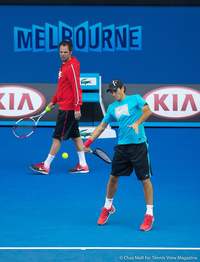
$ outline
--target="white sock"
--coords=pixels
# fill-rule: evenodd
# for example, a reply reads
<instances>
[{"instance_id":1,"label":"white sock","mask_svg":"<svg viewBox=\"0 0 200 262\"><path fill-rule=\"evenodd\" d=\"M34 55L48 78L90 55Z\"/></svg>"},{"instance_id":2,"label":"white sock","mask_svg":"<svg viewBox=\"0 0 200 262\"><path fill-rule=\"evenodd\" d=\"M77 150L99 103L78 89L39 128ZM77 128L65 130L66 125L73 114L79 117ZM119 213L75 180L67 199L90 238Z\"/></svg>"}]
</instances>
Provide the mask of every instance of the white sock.
<instances>
[{"instance_id":1,"label":"white sock","mask_svg":"<svg viewBox=\"0 0 200 262\"><path fill-rule=\"evenodd\" d=\"M110 209L112 205L113 199L114 198L110 199L106 198L105 205L103 206L107 209Z\"/></svg>"},{"instance_id":2,"label":"white sock","mask_svg":"<svg viewBox=\"0 0 200 262\"><path fill-rule=\"evenodd\" d=\"M146 214L153 216L153 205L148 205L147 204L146 209L147 207Z\"/></svg>"},{"instance_id":3,"label":"white sock","mask_svg":"<svg viewBox=\"0 0 200 262\"><path fill-rule=\"evenodd\" d=\"M81 151L77 152L79 159L79 164L82 166L86 166L87 165L85 157L85 155L84 151Z\"/></svg>"},{"instance_id":4,"label":"white sock","mask_svg":"<svg viewBox=\"0 0 200 262\"><path fill-rule=\"evenodd\" d=\"M47 158L44 163L44 166L48 168L49 166L50 168L51 163L55 157L55 156L49 154Z\"/></svg>"}]
</instances>

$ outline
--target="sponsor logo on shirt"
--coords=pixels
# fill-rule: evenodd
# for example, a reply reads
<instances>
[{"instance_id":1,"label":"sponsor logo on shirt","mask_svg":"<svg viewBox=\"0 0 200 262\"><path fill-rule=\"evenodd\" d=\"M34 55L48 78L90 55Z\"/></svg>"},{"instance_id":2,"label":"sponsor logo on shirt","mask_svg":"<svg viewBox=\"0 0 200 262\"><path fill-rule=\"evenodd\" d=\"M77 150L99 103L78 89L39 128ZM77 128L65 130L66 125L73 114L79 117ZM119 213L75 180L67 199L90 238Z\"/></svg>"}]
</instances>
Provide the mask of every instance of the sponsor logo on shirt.
<instances>
[{"instance_id":1,"label":"sponsor logo on shirt","mask_svg":"<svg viewBox=\"0 0 200 262\"><path fill-rule=\"evenodd\" d=\"M128 105L126 104L115 108L115 114L117 119L118 119L123 115L125 115L130 116L128 108Z\"/></svg>"}]
</instances>

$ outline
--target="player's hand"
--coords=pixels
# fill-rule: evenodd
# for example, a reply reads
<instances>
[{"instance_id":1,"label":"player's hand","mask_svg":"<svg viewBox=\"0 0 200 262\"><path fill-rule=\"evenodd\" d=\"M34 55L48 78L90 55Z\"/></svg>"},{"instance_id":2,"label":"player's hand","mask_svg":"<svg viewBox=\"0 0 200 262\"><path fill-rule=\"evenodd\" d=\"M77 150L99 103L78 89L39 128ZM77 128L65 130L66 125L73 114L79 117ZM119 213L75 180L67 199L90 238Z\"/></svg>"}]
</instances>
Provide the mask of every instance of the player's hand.
<instances>
[{"instance_id":1,"label":"player's hand","mask_svg":"<svg viewBox=\"0 0 200 262\"><path fill-rule=\"evenodd\" d=\"M75 114L75 119L78 120L81 118L81 112L79 111L75 111L74 116Z\"/></svg>"},{"instance_id":2,"label":"player's hand","mask_svg":"<svg viewBox=\"0 0 200 262\"><path fill-rule=\"evenodd\" d=\"M51 101L47 106L48 108L52 108L53 104L54 105Z\"/></svg>"},{"instance_id":3,"label":"player's hand","mask_svg":"<svg viewBox=\"0 0 200 262\"><path fill-rule=\"evenodd\" d=\"M139 132L138 128L139 130L139 125L135 123L134 124L127 126L133 128L135 131L137 135Z\"/></svg>"},{"instance_id":4,"label":"player's hand","mask_svg":"<svg viewBox=\"0 0 200 262\"><path fill-rule=\"evenodd\" d=\"M92 152L91 151L90 147L86 148L85 146L83 149L84 152L88 153Z\"/></svg>"}]
</instances>

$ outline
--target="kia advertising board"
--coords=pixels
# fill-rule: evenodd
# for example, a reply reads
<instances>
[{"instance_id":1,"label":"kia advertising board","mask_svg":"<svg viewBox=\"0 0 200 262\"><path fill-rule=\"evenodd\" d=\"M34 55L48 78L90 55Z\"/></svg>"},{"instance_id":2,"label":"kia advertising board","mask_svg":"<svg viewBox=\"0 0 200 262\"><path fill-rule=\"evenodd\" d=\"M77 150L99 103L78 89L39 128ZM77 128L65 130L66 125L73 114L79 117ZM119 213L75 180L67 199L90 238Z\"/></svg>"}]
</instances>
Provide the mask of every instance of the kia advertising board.
<instances>
[{"instance_id":1,"label":"kia advertising board","mask_svg":"<svg viewBox=\"0 0 200 262\"><path fill-rule=\"evenodd\" d=\"M57 89L57 84L31 83L22 83L14 84L10 83L5 85L0 86L0 125L12 125L20 118L26 116L30 116L35 115L42 112L51 100ZM83 90L83 105L81 106L82 116L80 122L81 125L94 125L94 122L100 122L104 114L102 104L98 102L92 103L93 99L93 95L98 95L94 97L99 97L99 93L93 93L94 91L98 92L100 84L99 78L99 74L81 74L80 81L81 86ZM54 126L56 120L57 114L57 110L53 110L47 114L44 115L38 125L47 126ZM88 99L88 94L90 94L92 98ZM56 109L59 107L56 105Z\"/></svg>"},{"instance_id":2,"label":"kia advertising board","mask_svg":"<svg viewBox=\"0 0 200 262\"><path fill-rule=\"evenodd\" d=\"M37 113L44 108L45 104L46 101L44 96L38 91L34 89L29 88L29 87L13 85L8 85L6 86L0 86L0 100L1 98L0 107L0 117L6 117L4 118L10 117L15 118L19 118Z\"/></svg>"},{"instance_id":3,"label":"kia advertising board","mask_svg":"<svg viewBox=\"0 0 200 262\"><path fill-rule=\"evenodd\" d=\"M126 87L126 95L140 94L150 106L152 114L146 122L146 126L167 126L178 127L182 126L189 127L200 127L200 85L180 85L148 84L150 85L142 84L124 84ZM106 89L107 85L103 85L103 96L106 109L107 109L108 105L113 102L113 98L107 95Z\"/></svg>"},{"instance_id":4,"label":"kia advertising board","mask_svg":"<svg viewBox=\"0 0 200 262\"><path fill-rule=\"evenodd\" d=\"M127 95L140 94L150 106L152 114L146 122L146 126L187 126L196 127L200 126L200 85L167 85L151 84L147 85L141 84L124 84L127 88L126 93ZM21 83L17 85L12 85L14 84L0 86L0 120L1 125L13 125L16 120L21 117L24 116L34 115L41 112L51 100L56 90L57 86L56 84L35 84L33 83L24 85ZM99 103L83 102L82 111L81 125L95 125L99 124L103 117L103 113ZM40 122L40 125L55 125L57 110L54 110L45 115ZM106 110L108 105L113 102L112 96L106 92L108 84L102 84L102 92L103 104ZM87 89L94 85L94 80L85 77L80 80L82 80L82 85L88 85ZM116 126L115 122L110 125Z\"/></svg>"},{"instance_id":5,"label":"kia advertising board","mask_svg":"<svg viewBox=\"0 0 200 262\"><path fill-rule=\"evenodd\" d=\"M194 117L200 114L200 92L194 89L178 86L171 86L169 87L165 87L153 90L148 93L143 97L150 107L154 116L169 119L182 119L187 118Z\"/></svg>"}]
</instances>

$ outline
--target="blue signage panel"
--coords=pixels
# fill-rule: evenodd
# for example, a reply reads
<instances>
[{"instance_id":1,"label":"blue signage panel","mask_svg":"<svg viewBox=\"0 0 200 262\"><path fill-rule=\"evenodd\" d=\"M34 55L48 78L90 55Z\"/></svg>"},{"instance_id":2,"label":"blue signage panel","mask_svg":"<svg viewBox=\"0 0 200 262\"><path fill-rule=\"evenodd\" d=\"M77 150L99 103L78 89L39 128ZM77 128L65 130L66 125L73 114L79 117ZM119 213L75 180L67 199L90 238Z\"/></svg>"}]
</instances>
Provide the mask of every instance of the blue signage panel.
<instances>
[{"instance_id":1,"label":"blue signage panel","mask_svg":"<svg viewBox=\"0 0 200 262\"><path fill-rule=\"evenodd\" d=\"M61 40L71 40L74 45L73 54L81 62L81 73L99 73L102 77L102 83L108 83L113 78L120 78L123 82L144 84L158 83L199 84L200 52L199 46L200 40L200 7L172 6L68 6L16 6L9 5L0 7L1 27L1 36L0 49L1 63L0 67L1 83L11 82L16 83L22 82L33 83L57 83L57 73L60 63L58 45Z\"/></svg>"}]
</instances>

